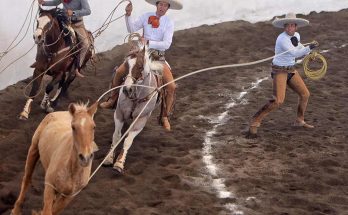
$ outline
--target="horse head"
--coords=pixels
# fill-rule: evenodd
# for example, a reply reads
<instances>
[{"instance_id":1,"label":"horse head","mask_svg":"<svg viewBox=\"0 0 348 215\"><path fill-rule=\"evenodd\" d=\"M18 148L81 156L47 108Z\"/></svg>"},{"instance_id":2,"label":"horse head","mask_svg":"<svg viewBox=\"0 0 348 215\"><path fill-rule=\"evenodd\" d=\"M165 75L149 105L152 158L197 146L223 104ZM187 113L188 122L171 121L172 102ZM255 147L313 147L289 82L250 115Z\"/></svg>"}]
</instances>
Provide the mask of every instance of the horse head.
<instances>
[{"instance_id":1,"label":"horse head","mask_svg":"<svg viewBox=\"0 0 348 215\"><path fill-rule=\"evenodd\" d=\"M37 19L37 24L36 29L34 32L33 37L36 44L41 44L44 42L46 34L54 28L53 26L54 24L54 14L56 10L55 9L49 10L44 10L40 8L39 15L39 16Z\"/></svg>"},{"instance_id":2,"label":"horse head","mask_svg":"<svg viewBox=\"0 0 348 215\"><path fill-rule=\"evenodd\" d=\"M88 166L92 162L94 155L94 136L95 124L93 118L94 115L97 110L98 103L97 102L90 106L88 109L86 105L82 105L70 104L69 107L69 111L72 117L71 128L72 126L73 140L74 150L76 150L80 165L84 167Z\"/></svg>"},{"instance_id":3,"label":"horse head","mask_svg":"<svg viewBox=\"0 0 348 215\"><path fill-rule=\"evenodd\" d=\"M162 70L163 66L161 62L155 62L150 59L150 55L148 51L147 50L147 46L144 46L143 48L129 54L126 59L126 66L128 69L128 73L125 80L123 91L124 94L130 98L135 98L136 96L136 92L137 86L134 86L134 84L140 85L144 84L144 80L150 75L152 71L157 70Z\"/></svg>"}]
</instances>

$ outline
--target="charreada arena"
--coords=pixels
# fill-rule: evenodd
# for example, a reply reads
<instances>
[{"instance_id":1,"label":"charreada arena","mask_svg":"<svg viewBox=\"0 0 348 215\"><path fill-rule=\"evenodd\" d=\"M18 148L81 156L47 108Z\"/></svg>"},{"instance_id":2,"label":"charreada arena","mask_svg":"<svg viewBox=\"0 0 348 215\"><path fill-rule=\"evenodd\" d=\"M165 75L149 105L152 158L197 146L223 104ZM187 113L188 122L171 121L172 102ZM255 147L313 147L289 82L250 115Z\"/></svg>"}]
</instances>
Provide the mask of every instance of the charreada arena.
<instances>
[{"instance_id":1,"label":"charreada arena","mask_svg":"<svg viewBox=\"0 0 348 215\"><path fill-rule=\"evenodd\" d=\"M348 0L261 0L218 0L214 1L192 0L1 0L0 8L0 214L131 215L348 215L348 22Z\"/></svg>"}]
</instances>

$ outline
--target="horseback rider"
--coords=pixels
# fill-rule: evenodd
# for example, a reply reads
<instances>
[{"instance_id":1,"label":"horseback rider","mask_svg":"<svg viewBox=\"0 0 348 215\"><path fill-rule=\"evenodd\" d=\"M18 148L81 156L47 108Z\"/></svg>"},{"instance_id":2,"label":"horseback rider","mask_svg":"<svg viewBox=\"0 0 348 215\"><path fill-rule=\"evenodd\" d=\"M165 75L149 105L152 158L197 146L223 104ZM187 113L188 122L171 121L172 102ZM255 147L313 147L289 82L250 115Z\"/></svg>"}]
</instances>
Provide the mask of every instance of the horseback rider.
<instances>
[{"instance_id":1,"label":"horseback rider","mask_svg":"<svg viewBox=\"0 0 348 215\"><path fill-rule=\"evenodd\" d=\"M309 54L311 50L319 46L318 42L314 41L307 47L303 46L300 42L300 35L297 31L298 27L308 26L309 21L301 18L297 18L294 13L289 13L283 18L278 18L273 21L273 27L282 28L285 30L278 37L276 41L275 50L276 57L273 59L271 76L273 79L273 98L258 111L252 118L247 136L252 138L257 136L257 130L264 118L272 111L279 107L284 102L286 91L286 87L287 85L299 95L299 101L297 111L297 117L294 125L306 128L313 128L315 127L304 121L304 115L310 94L303 80L295 68L295 59L303 56ZM277 55L284 52L287 52L281 55Z\"/></svg>"},{"instance_id":2,"label":"horseback rider","mask_svg":"<svg viewBox=\"0 0 348 215\"><path fill-rule=\"evenodd\" d=\"M89 5L88 0L38 0L38 4L45 6L57 6L62 3L64 8L65 14L58 13L57 17L60 21L60 25L62 25L63 33L64 31L65 36L64 38L68 46L72 46L71 36L67 36L69 31L67 25L67 20L66 15L71 21L71 26L76 33L79 41L80 46L80 50L76 62L77 66L76 70L77 74L79 74L87 53L91 45L88 36L83 20L83 16L87 16L91 14L90 6Z\"/></svg>"},{"instance_id":3,"label":"horseback rider","mask_svg":"<svg viewBox=\"0 0 348 215\"><path fill-rule=\"evenodd\" d=\"M144 14L135 20L134 21L131 15L133 7L131 3L128 4L125 9L126 13L125 17L127 29L130 34L141 29L143 29L144 34L142 40L143 43L148 45L153 59L163 61L163 82L166 83L173 81L173 76L171 70L164 57L164 52L171 46L174 29L174 24L169 17L165 15L169 8L179 10L183 7L179 0L147 0L145 1L157 7L156 12L149 12ZM174 101L174 95L176 86L174 81L166 86L165 105L164 115L161 120L163 127L167 130L171 130L170 124L168 118L171 113ZM116 69L112 84L112 88L121 85L127 71L124 62ZM99 105L103 108L113 108L118 100L118 91L113 90L108 100Z\"/></svg>"}]
</instances>

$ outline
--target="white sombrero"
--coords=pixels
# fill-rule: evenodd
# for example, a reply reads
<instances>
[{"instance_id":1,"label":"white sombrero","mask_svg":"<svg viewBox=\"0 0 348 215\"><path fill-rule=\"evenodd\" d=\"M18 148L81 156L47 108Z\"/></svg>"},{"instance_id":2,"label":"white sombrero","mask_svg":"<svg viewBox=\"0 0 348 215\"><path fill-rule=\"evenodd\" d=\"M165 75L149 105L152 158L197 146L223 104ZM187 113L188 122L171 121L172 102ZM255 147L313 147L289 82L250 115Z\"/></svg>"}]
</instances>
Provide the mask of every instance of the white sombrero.
<instances>
[{"instance_id":1,"label":"white sombrero","mask_svg":"<svg viewBox=\"0 0 348 215\"><path fill-rule=\"evenodd\" d=\"M180 0L144 0L147 2L153 5L157 5L155 4L160 1L165 2L169 4L170 4L170 9L181 10L183 7L182 2L181 4Z\"/></svg>"},{"instance_id":2,"label":"white sombrero","mask_svg":"<svg viewBox=\"0 0 348 215\"><path fill-rule=\"evenodd\" d=\"M299 18L297 18L295 13L288 13L284 18L280 18L276 17L274 21L272 23L274 27L280 28L284 28L285 23L286 24L293 23L297 24L298 27L303 27L309 25L309 21L305 19Z\"/></svg>"}]
</instances>

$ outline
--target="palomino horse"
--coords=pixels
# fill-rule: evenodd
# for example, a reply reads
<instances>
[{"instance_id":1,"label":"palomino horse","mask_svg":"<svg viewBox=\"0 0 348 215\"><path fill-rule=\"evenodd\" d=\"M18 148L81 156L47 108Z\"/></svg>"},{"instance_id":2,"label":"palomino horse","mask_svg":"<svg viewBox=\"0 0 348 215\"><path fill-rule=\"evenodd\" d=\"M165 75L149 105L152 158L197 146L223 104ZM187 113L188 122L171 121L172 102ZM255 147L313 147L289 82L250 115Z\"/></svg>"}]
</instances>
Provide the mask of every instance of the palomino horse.
<instances>
[{"instance_id":1,"label":"palomino horse","mask_svg":"<svg viewBox=\"0 0 348 215\"><path fill-rule=\"evenodd\" d=\"M129 72L125 80L125 86L121 87L116 109L114 113L115 129L113 136L111 148L116 148L121 136L121 131L125 122L136 118L147 103L149 103L133 126L130 129L129 133L125 139L122 151L118 156L115 163L113 162L114 158L114 153L110 153L103 165L106 166L113 166L114 169L122 173L128 150L131 146L134 138L141 132L155 107L157 102L158 94L155 89L158 87L158 83L156 75L156 72L162 72L163 66L161 62L150 60L149 53L144 48L140 51L131 53L125 60L126 66L129 70ZM136 85L142 85L146 87L138 86L133 86ZM151 97L153 93L157 94Z\"/></svg>"},{"instance_id":2,"label":"palomino horse","mask_svg":"<svg viewBox=\"0 0 348 215\"><path fill-rule=\"evenodd\" d=\"M39 92L39 88L41 84L44 73L53 77L46 87L44 97L42 100L40 107L47 112L52 112L55 110L52 108L58 104L58 100L62 93L65 93L69 86L76 76L75 67L75 61L74 61L76 54L71 54L78 52L78 48L71 49L64 41L64 31L60 27L56 16L61 13L60 9L55 9L47 11L40 9L39 17L37 20L37 27L33 36L37 47L36 62L30 67L34 68L32 86L29 97L23 110L20 114L20 119L28 119L30 112L33 100ZM51 100L49 95L57 83L59 83L57 91L54 97ZM92 47L86 55L84 65L92 58ZM90 33L90 43L93 44L93 38Z\"/></svg>"},{"instance_id":3,"label":"palomino horse","mask_svg":"<svg viewBox=\"0 0 348 215\"><path fill-rule=\"evenodd\" d=\"M96 146L94 142L94 133L95 125L93 117L97 109L97 102L88 108L86 105L69 104L69 111L61 111L48 114L39 125L33 136L31 145L28 152L25 168L24 176L22 181L20 193L12 211L13 215L21 214L21 208L24 201L25 194L27 190L36 164L39 158L45 170L44 204L42 214L56 214L63 210L66 205L70 202L77 193L87 185L91 170L93 155Z\"/></svg>"}]
</instances>

